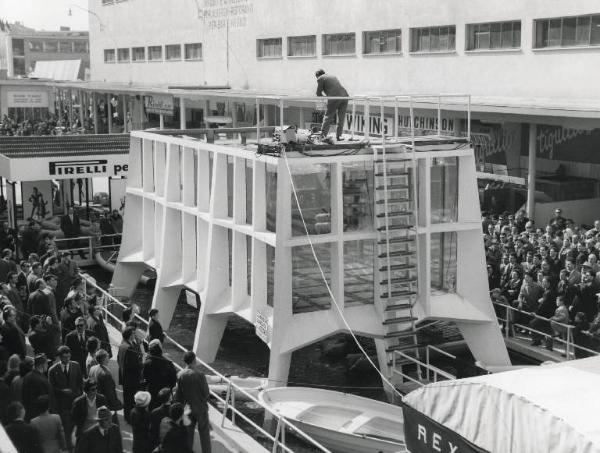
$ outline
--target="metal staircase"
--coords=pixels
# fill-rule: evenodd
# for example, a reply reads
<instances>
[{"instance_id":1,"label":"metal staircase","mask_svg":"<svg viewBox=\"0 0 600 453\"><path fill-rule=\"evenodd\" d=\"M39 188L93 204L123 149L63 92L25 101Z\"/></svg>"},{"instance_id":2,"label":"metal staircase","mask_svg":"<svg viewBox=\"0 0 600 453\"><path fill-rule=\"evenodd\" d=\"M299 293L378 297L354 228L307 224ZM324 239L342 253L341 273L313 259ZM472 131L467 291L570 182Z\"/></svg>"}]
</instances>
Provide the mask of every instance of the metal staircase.
<instances>
[{"instance_id":1,"label":"metal staircase","mask_svg":"<svg viewBox=\"0 0 600 453\"><path fill-rule=\"evenodd\" d=\"M374 147L375 215L375 223L378 234L377 249L377 261L379 280L379 297L382 305L384 334L386 349L388 370L392 364L394 351L414 352L414 356L418 358L417 319L412 311L418 296L417 212L415 200L417 195L416 180L416 160L414 156L414 147L403 145L383 145Z\"/></svg>"}]
</instances>

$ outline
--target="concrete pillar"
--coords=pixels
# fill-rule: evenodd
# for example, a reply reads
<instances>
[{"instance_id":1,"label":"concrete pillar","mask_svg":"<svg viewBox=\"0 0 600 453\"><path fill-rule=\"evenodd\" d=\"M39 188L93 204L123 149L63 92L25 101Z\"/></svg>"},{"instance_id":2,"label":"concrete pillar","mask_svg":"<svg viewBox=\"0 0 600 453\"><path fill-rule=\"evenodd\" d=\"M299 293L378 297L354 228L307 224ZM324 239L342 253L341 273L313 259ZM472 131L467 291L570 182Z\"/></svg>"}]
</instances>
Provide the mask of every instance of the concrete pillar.
<instances>
[{"instance_id":1,"label":"concrete pillar","mask_svg":"<svg viewBox=\"0 0 600 453\"><path fill-rule=\"evenodd\" d=\"M111 101L110 94L106 94L107 114L108 134L112 134L112 105L110 101Z\"/></svg>"},{"instance_id":2,"label":"concrete pillar","mask_svg":"<svg viewBox=\"0 0 600 453\"><path fill-rule=\"evenodd\" d=\"M80 109L79 107L79 117L82 129L83 127L84 129L84 122L85 118L84 114L85 108L85 99L84 92L81 90L78 91Z\"/></svg>"},{"instance_id":3,"label":"concrete pillar","mask_svg":"<svg viewBox=\"0 0 600 453\"><path fill-rule=\"evenodd\" d=\"M94 130L94 134L98 134L99 132L98 110L97 105L97 97L95 92L93 93L92 94L92 110L93 118Z\"/></svg>"},{"instance_id":4,"label":"concrete pillar","mask_svg":"<svg viewBox=\"0 0 600 453\"><path fill-rule=\"evenodd\" d=\"M162 130L164 129L164 116L165 115L161 114L159 116L159 129Z\"/></svg>"},{"instance_id":5,"label":"concrete pillar","mask_svg":"<svg viewBox=\"0 0 600 453\"><path fill-rule=\"evenodd\" d=\"M180 98L180 127L181 131L186 129L186 124L187 120L186 115L186 109L185 100L182 96L182 98Z\"/></svg>"},{"instance_id":6,"label":"concrete pillar","mask_svg":"<svg viewBox=\"0 0 600 453\"><path fill-rule=\"evenodd\" d=\"M70 88L69 87L68 93L69 97L69 101L68 105L69 109L69 125L67 126L71 127L73 123L73 90Z\"/></svg>"},{"instance_id":7,"label":"concrete pillar","mask_svg":"<svg viewBox=\"0 0 600 453\"><path fill-rule=\"evenodd\" d=\"M528 182L527 205L527 214L530 219L534 218L535 210L535 190L536 168L536 158L537 126L536 124L529 124L528 167Z\"/></svg>"}]
</instances>

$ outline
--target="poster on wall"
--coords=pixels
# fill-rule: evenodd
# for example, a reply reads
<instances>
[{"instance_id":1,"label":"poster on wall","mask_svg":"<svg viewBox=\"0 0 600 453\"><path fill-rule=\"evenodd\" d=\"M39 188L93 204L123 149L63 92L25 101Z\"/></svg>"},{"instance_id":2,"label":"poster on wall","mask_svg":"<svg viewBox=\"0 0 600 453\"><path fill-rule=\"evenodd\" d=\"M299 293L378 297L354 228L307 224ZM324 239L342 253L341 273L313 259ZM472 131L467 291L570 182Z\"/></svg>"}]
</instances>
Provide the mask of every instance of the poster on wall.
<instances>
[{"instance_id":1,"label":"poster on wall","mask_svg":"<svg viewBox=\"0 0 600 453\"><path fill-rule=\"evenodd\" d=\"M42 91L7 91L7 106L10 108L49 108L49 99L48 92Z\"/></svg>"},{"instance_id":2,"label":"poster on wall","mask_svg":"<svg viewBox=\"0 0 600 453\"><path fill-rule=\"evenodd\" d=\"M21 187L22 193L23 215L24 219L32 219L41 220L53 215L53 186L52 181L44 180L46 181L26 181L22 182Z\"/></svg>"},{"instance_id":3,"label":"poster on wall","mask_svg":"<svg viewBox=\"0 0 600 453\"><path fill-rule=\"evenodd\" d=\"M506 174L513 170L517 170L519 166L519 158L521 143L521 125L517 123L489 124L481 124L473 121L471 134L478 171L499 174Z\"/></svg>"},{"instance_id":4,"label":"poster on wall","mask_svg":"<svg viewBox=\"0 0 600 453\"><path fill-rule=\"evenodd\" d=\"M111 211L116 210L122 215L124 215L125 203L125 198L127 183L127 178L111 178L110 181L111 206L110 207Z\"/></svg>"},{"instance_id":5,"label":"poster on wall","mask_svg":"<svg viewBox=\"0 0 600 453\"><path fill-rule=\"evenodd\" d=\"M565 128L557 126L538 125L536 139L537 157L551 160L600 164L600 129L589 130ZM528 146L525 143L529 135L523 134L523 138L522 155L527 155Z\"/></svg>"}]
</instances>

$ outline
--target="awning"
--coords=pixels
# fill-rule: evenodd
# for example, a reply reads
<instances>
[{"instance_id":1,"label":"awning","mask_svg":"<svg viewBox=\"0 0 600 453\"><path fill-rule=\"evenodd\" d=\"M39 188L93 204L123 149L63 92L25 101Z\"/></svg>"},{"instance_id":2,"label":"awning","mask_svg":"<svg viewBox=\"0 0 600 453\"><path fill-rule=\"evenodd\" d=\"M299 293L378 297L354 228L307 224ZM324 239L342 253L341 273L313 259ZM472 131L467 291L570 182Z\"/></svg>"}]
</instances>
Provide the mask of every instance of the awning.
<instances>
[{"instance_id":1,"label":"awning","mask_svg":"<svg viewBox=\"0 0 600 453\"><path fill-rule=\"evenodd\" d=\"M525 452L530 453L562 453L567 452L590 453L600 453L600 426L597 415L600 404L600 357L578 361L568 362L559 366L542 366L453 381L447 381L431 384L416 390L406 396L403 403L434 422L427 425L425 421L420 426L406 427L407 445L414 441L418 445L428 443L428 449L415 451L440 451L431 448L431 441L444 443L444 429L461 437L474 446L485 451L497 453ZM435 424L440 424L443 429L435 429Z\"/></svg>"},{"instance_id":2,"label":"awning","mask_svg":"<svg viewBox=\"0 0 600 453\"><path fill-rule=\"evenodd\" d=\"M29 136L25 137L0 137L0 176L13 181L30 181L95 177L117 177L126 176L128 170L129 150L129 134L102 134L96 135Z\"/></svg>"},{"instance_id":3,"label":"awning","mask_svg":"<svg viewBox=\"0 0 600 453\"><path fill-rule=\"evenodd\" d=\"M81 64L81 59L75 60L40 61L36 62L34 70L30 77L35 78L47 79L59 81L76 81L81 79L79 76Z\"/></svg>"}]
</instances>

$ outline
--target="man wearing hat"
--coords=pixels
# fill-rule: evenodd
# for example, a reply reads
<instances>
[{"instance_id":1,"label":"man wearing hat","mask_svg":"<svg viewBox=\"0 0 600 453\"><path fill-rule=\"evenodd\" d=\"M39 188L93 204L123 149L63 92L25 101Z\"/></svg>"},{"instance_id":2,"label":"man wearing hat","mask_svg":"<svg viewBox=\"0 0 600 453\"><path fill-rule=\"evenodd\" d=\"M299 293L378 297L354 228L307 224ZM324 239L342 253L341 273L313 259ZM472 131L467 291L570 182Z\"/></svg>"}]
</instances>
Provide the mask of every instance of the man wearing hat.
<instances>
[{"instance_id":1,"label":"man wearing hat","mask_svg":"<svg viewBox=\"0 0 600 453\"><path fill-rule=\"evenodd\" d=\"M97 424L85 431L78 440L75 453L123 453L121 433L119 427L112 423L112 415L110 410L106 406L102 406L97 409L97 414L95 418Z\"/></svg>"},{"instance_id":2,"label":"man wearing hat","mask_svg":"<svg viewBox=\"0 0 600 453\"><path fill-rule=\"evenodd\" d=\"M40 415L39 407L37 402L39 397L43 395L48 395L52 403L52 390L49 382L45 374L47 370L47 358L45 354L37 354L34 359L34 369L27 373L23 379L23 386L22 390L23 398L23 402L26 412L26 420L28 421Z\"/></svg>"}]
</instances>

